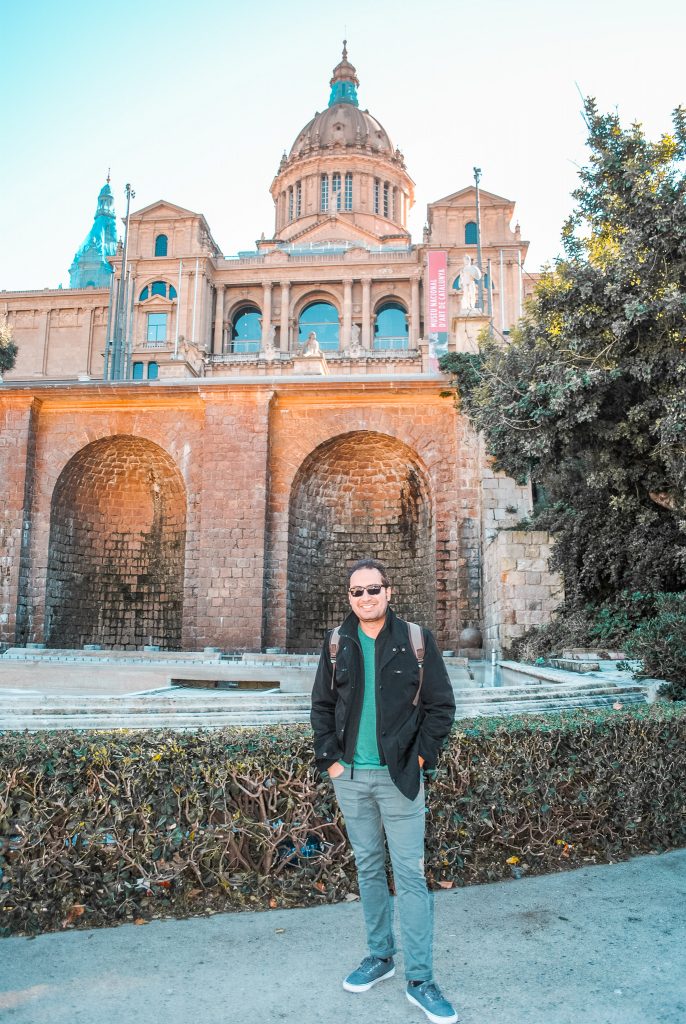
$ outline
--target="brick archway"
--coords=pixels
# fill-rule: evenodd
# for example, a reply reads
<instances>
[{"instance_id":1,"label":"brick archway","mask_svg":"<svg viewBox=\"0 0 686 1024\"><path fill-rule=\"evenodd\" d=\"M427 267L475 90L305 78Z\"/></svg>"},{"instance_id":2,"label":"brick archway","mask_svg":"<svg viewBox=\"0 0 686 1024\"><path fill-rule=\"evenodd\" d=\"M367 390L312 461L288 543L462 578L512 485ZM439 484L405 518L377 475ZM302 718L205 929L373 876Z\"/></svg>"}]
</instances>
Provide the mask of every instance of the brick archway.
<instances>
[{"instance_id":1,"label":"brick archway","mask_svg":"<svg viewBox=\"0 0 686 1024\"><path fill-rule=\"evenodd\" d=\"M349 610L345 592L346 567L361 557L377 557L387 564L394 589L393 606L401 615L434 628L436 613L436 543L432 496L427 475L415 452L401 441L379 432L357 431L326 441L307 457L296 474L291 489L289 516L287 603L287 645L289 650L318 650L326 630L341 622Z\"/></svg>"},{"instance_id":2,"label":"brick archway","mask_svg":"<svg viewBox=\"0 0 686 1024\"><path fill-rule=\"evenodd\" d=\"M120 435L94 441L71 458L58 478L52 495L46 600L46 636L48 647L78 647L88 642L121 649L134 649L150 643L177 650L181 645L186 519L186 495L183 480L172 458L159 446L139 437Z\"/></svg>"}]
</instances>

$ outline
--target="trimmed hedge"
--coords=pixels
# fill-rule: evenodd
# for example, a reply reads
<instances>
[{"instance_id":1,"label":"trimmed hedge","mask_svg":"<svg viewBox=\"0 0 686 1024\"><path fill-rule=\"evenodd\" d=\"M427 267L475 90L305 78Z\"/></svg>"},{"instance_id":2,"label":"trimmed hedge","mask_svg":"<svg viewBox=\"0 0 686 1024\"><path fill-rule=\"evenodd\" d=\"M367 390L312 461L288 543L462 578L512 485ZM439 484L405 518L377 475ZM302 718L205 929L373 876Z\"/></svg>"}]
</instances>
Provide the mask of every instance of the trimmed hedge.
<instances>
[{"instance_id":1,"label":"trimmed hedge","mask_svg":"<svg viewBox=\"0 0 686 1024\"><path fill-rule=\"evenodd\" d=\"M198 731L8 733L0 736L0 934L10 935L233 910L301 906L355 897L355 867L330 784L312 768L310 728L292 727ZM470 884L614 860L686 844L686 801L682 755L686 742L686 703L498 719L475 719L457 723L430 789L427 823L427 874L433 887Z\"/></svg>"}]
</instances>

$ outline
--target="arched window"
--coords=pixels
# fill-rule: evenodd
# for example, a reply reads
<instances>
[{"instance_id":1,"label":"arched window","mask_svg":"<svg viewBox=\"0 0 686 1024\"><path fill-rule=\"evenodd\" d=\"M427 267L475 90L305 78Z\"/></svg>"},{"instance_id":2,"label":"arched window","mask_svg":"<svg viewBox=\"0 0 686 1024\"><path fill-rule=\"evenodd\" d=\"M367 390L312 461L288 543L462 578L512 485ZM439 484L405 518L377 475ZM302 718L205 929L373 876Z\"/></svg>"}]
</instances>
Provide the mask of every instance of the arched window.
<instances>
[{"instance_id":1,"label":"arched window","mask_svg":"<svg viewBox=\"0 0 686 1024\"><path fill-rule=\"evenodd\" d=\"M339 319L338 312L334 306L327 302L320 301L311 303L302 310L299 320L299 342L302 344L306 342L311 332L315 333L321 350L337 350L339 345Z\"/></svg>"},{"instance_id":2,"label":"arched window","mask_svg":"<svg viewBox=\"0 0 686 1024\"><path fill-rule=\"evenodd\" d=\"M470 221L465 224L465 244L472 245L470 244L476 245L478 240L477 237L477 226L476 222Z\"/></svg>"},{"instance_id":3,"label":"arched window","mask_svg":"<svg viewBox=\"0 0 686 1024\"><path fill-rule=\"evenodd\" d=\"M384 350L391 349L407 349L409 340L407 317L407 312L400 303L394 301L385 302L378 308L375 319L374 340L374 349Z\"/></svg>"},{"instance_id":4,"label":"arched window","mask_svg":"<svg viewBox=\"0 0 686 1024\"><path fill-rule=\"evenodd\" d=\"M144 377L144 366L143 362L133 362L133 371L132 375L134 380L142 380Z\"/></svg>"},{"instance_id":5,"label":"arched window","mask_svg":"<svg viewBox=\"0 0 686 1024\"><path fill-rule=\"evenodd\" d=\"M295 215L296 219L300 218L302 210L302 181L297 181L295 188Z\"/></svg>"},{"instance_id":6,"label":"arched window","mask_svg":"<svg viewBox=\"0 0 686 1024\"><path fill-rule=\"evenodd\" d=\"M342 202L341 191L341 177L340 172L334 172L332 176L332 205L334 209L339 210L341 209Z\"/></svg>"},{"instance_id":7,"label":"arched window","mask_svg":"<svg viewBox=\"0 0 686 1024\"><path fill-rule=\"evenodd\" d=\"M168 240L167 235L161 234L156 236L154 253L156 257L164 257L168 255Z\"/></svg>"},{"instance_id":8,"label":"arched window","mask_svg":"<svg viewBox=\"0 0 686 1024\"><path fill-rule=\"evenodd\" d=\"M321 198L320 207L322 212L328 212L329 206L329 181L328 174L321 174Z\"/></svg>"},{"instance_id":9,"label":"arched window","mask_svg":"<svg viewBox=\"0 0 686 1024\"><path fill-rule=\"evenodd\" d=\"M147 368L147 376L149 380L154 380L158 379L159 373L159 368L158 363L154 361L149 361Z\"/></svg>"},{"instance_id":10,"label":"arched window","mask_svg":"<svg viewBox=\"0 0 686 1024\"><path fill-rule=\"evenodd\" d=\"M151 296L158 296L172 300L177 297L177 292L173 285L169 285L164 281L154 281L151 286L145 286L142 290L139 296L139 301L144 302Z\"/></svg>"},{"instance_id":11,"label":"arched window","mask_svg":"<svg viewBox=\"0 0 686 1024\"><path fill-rule=\"evenodd\" d=\"M373 203L374 213L377 214L380 212L380 182L378 178L375 178L373 188Z\"/></svg>"},{"instance_id":12,"label":"arched window","mask_svg":"<svg viewBox=\"0 0 686 1024\"><path fill-rule=\"evenodd\" d=\"M261 340L261 315L259 309L253 305L243 305L235 311L232 321L232 335L231 352L238 353L255 352L259 351Z\"/></svg>"},{"instance_id":13,"label":"arched window","mask_svg":"<svg viewBox=\"0 0 686 1024\"><path fill-rule=\"evenodd\" d=\"M383 189L383 216L387 218L389 217L389 208L390 186L388 182L384 182Z\"/></svg>"},{"instance_id":14,"label":"arched window","mask_svg":"<svg viewBox=\"0 0 686 1024\"><path fill-rule=\"evenodd\" d=\"M288 190L288 218L289 222L293 220L294 208L294 198L293 187L291 186Z\"/></svg>"},{"instance_id":15,"label":"arched window","mask_svg":"<svg viewBox=\"0 0 686 1024\"><path fill-rule=\"evenodd\" d=\"M347 172L345 176L345 210L350 212L353 208L353 176L351 172Z\"/></svg>"}]
</instances>

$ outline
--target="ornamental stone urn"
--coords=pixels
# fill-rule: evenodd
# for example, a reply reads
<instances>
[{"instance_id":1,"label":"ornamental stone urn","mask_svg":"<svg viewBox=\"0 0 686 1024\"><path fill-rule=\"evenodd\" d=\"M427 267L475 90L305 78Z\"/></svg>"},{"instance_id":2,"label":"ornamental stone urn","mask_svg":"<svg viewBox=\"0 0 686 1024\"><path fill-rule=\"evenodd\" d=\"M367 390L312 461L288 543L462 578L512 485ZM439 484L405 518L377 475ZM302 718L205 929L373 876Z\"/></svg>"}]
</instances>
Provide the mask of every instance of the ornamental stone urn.
<instances>
[{"instance_id":1,"label":"ornamental stone urn","mask_svg":"<svg viewBox=\"0 0 686 1024\"><path fill-rule=\"evenodd\" d=\"M482 632L478 629L473 627L469 627L462 630L459 636L458 645L460 649L482 649Z\"/></svg>"}]
</instances>

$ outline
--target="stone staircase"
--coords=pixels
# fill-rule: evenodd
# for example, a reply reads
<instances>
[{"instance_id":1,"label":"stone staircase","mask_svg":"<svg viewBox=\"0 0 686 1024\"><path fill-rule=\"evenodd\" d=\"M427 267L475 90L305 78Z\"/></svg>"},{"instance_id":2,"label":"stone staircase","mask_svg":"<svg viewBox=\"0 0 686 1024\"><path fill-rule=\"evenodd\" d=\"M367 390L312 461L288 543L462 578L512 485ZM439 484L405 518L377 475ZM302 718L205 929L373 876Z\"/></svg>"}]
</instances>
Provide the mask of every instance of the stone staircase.
<instances>
[{"instance_id":1,"label":"stone staircase","mask_svg":"<svg viewBox=\"0 0 686 1024\"><path fill-rule=\"evenodd\" d=\"M182 730L228 726L265 726L309 721L310 696L304 693L283 693L276 689L258 692L173 686L136 694L106 696L82 694L67 696L12 689L0 689L0 730L127 729L171 728ZM524 686L480 687L454 686L458 718L492 715L530 714L573 709L646 703L645 689L637 684L622 684L586 679L578 682L533 684Z\"/></svg>"}]
</instances>

